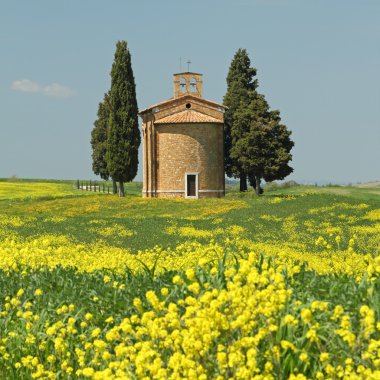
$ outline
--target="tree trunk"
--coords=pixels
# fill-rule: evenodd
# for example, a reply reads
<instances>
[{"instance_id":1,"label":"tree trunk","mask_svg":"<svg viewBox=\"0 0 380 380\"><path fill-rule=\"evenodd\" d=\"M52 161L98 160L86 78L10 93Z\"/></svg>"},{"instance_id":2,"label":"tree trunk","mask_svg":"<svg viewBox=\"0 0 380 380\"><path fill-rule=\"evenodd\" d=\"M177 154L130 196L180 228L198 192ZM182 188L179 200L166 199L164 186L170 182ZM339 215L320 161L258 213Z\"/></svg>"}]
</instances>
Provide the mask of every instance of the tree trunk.
<instances>
[{"instance_id":1,"label":"tree trunk","mask_svg":"<svg viewBox=\"0 0 380 380\"><path fill-rule=\"evenodd\" d=\"M112 182L113 186L113 192L111 193L116 194L117 194L117 184L115 180L113 178Z\"/></svg>"},{"instance_id":2,"label":"tree trunk","mask_svg":"<svg viewBox=\"0 0 380 380\"><path fill-rule=\"evenodd\" d=\"M261 178L257 176L255 176L255 183L256 185L255 190L257 196L258 194L258 197L261 193L261 188L260 186L261 182Z\"/></svg>"},{"instance_id":3,"label":"tree trunk","mask_svg":"<svg viewBox=\"0 0 380 380\"><path fill-rule=\"evenodd\" d=\"M247 191L247 178L246 174L242 173L240 176L240 191L242 192Z\"/></svg>"},{"instance_id":4,"label":"tree trunk","mask_svg":"<svg viewBox=\"0 0 380 380\"><path fill-rule=\"evenodd\" d=\"M124 182L120 181L119 184L119 197L123 197L125 196L124 189Z\"/></svg>"}]
</instances>

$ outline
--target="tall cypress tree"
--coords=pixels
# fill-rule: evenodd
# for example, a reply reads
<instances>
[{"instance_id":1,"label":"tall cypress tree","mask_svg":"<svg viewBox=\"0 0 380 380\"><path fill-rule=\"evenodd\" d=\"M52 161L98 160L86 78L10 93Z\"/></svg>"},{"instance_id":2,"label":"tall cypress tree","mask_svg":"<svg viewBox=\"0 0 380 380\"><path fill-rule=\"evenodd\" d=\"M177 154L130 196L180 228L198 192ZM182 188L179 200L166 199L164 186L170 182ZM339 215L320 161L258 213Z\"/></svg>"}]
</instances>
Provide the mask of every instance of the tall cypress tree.
<instances>
[{"instance_id":1,"label":"tall cypress tree","mask_svg":"<svg viewBox=\"0 0 380 380\"><path fill-rule=\"evenodd\" d=\"M276 179L283 179L294 170L288 164L292 157L290 151L295 144L290 138L291 133L281 122L279 111L270 111L269 106L263 95L258 94L247 107L239 107L235 115L235 119L236 129L239 129L240 137L230 151L231 156L248 176L250 184L252 185L258 195L262 193L261 182L263 178L266 181L272 181Z\"/></svg>"},{"instance_id":2,"label":"tall cypress tree","mask_svg":"<svg viewBox=\"0 0 380 380\"><path fill-rule=\"evenodd\" d=\"M91 133L92 159L92 167L94 174L99 175L102 179L107 180L109 179L109 173L107 168L106 155L107 148L108 130L109 119L110 115L109 100L109 94L104 94L103 102L99 103L97 115L97 119L94 123L94 127Z\"/></svg>"},{"instance_id":3,"label":"tall cypress tree","mask_svg":"<svg viewBox=\"0 0 380 380\"><path fill-rule=\"evenodd\" d=\"M254 78L256 75L256 69L252 67L249 57L245 49L238 49L232 60L227 77L227 91L224 97L224 103L228 108L225 113L225 171L228 176L232 176L236 178L240 178L240 191L247 191L247 174L241 166L238 160L231 155L231 149L241 137L241 130L239 125L237 125L235 121L237 110L248 106L251 101L256 95L256 89L259 83Z\"/></svg>"},{"instance_id":4,"label":"tall cypress tree","mask_svg":"<svg viewBox=\"0 0 380 380\"><path fill-rule=\"evenodd\" d=\"M111 72L110 108L109 130L106 159L109 175L115 180L119 182L119 196L124 196L124 182L128 182L133 180L137 174L138 162L138 149L141 141L140 132L138 126L138 109L137 105L135 83L131 63L131 56L126 41L118 41L116 45L116 50Z\"/></svg>"},{"instance_id":5,"label":"tall cypress tree","mask_svg":"<svg viewBox=\"0 0 380 380\"><path fill-rule=\"evenodd\" d=\"M224 98L224 104L229 107L225 114L225 169L227 176L240 177L240 191L247 190L247 177L258 195L262 193L261 180L271 181L277 179L283 179L294 170L288 165L292 158L290 151L295 144L290 138L291 132L282 124L279 111L271 111L265 97L257 92L258 82L254 78L257 69L250 67L250 60L245 49L239 49L232 60L227 78L227 92Z\"/></svg>"}]
</instances>

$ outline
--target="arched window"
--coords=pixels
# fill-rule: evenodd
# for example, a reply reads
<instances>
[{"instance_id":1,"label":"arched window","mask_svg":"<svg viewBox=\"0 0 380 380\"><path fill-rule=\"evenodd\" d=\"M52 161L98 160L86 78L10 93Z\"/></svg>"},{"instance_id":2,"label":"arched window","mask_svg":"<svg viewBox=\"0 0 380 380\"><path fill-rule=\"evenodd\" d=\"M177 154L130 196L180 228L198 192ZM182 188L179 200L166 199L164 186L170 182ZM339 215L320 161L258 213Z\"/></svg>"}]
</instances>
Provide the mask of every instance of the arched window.
<instances>
[{"instance_id":1,"label":"arched window","mask_svg":"<svg viewBox=\"0 0 380 380\"><path fill-rule=\"evenodd\" d=\"M190 81L190 92L194 93L197 92L197 83L195 78L192 78Z\"/></svg>"},{"instance_id":2,"label":"arched window","mask_svg":"<svg viewBox=\"0 0 380 380\"><path fill-rule=\"evenodd\" d=\"M186 79L182 77L181 79L180 77L180 91L181 93L186 92Z\"/></svg>"}]
</instances>

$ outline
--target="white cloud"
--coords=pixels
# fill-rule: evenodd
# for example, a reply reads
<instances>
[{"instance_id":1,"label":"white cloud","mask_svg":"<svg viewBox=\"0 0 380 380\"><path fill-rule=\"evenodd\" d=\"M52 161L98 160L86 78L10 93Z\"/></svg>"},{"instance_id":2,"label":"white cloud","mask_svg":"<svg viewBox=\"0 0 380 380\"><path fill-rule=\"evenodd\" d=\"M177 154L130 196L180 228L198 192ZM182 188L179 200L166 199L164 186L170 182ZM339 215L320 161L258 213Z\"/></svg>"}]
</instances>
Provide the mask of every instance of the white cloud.
<instances>
[{"instance_id":1,"label":"white cloud","mask_svg":"<svg viewBox=\"0 0 380 380\"><path fill-rule=\"evenodd\" d=\"M69 96L74 95L75 92L71 89L57 83L53 83L51 84L43 87L42 90L43 93L48 96L68 97Z\"/></svg>"},{"instance_id":2,"label":"white cloud","mask_svg":"<svg viewBox=\"0 0 380 380\"><path fill-rule=\"evenodd\" d=\"M11 88L16 91L27 92L40 92L41 88L41 86L37 83L27 79L22 79L24 80L17 80L12 83Z\"/></svg>"},{"instance_id":3,"label":"white cloud","mask_svg":"<svg viewBox=\"0 0 380 380\"><path fill-rule=\"evenodd\" d=\"M22 80L18 80L14 81L11 85L11 90L32 93L41 93L47 96L62 97L68 97L74 95L75 91L65 86L61 85L57 83L53 83L48 85L42 85L36 82L32 81L28 79L24 79Z\"/></svg>"}]
</instances>

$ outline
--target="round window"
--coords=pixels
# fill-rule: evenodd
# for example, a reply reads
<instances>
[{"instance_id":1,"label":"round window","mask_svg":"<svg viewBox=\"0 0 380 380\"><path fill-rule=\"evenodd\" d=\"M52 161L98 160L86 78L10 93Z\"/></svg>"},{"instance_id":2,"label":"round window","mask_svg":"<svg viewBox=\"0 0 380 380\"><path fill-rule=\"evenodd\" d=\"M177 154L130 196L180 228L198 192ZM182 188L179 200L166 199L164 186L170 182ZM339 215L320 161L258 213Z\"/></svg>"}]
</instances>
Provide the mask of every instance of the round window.
<instances>
[{"instance_id":1,"label":"round window","mask_svg":"<svg viewBox=\"0 0 380 380\"><path fill-rule=\"evenodd\" d=\"M187 109L190 109L191 108L191 104L189 103L187 103L186 106Z\"/></svg>"}]
</instances>

